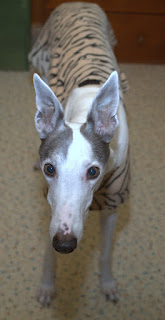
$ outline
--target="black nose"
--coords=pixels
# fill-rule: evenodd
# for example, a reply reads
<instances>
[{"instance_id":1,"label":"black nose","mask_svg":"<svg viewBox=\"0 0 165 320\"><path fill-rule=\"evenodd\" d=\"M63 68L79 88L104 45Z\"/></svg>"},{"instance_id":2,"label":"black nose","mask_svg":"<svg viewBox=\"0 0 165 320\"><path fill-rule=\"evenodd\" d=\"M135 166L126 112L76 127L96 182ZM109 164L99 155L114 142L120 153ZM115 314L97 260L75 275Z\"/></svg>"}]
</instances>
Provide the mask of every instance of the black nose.
<instances>
[{"instance_id":1,"label":"black nose","mask_svg":"<svg viewBox=\"0 0 165 320\"><path fill-rule=\"evenodd\" d=\"M53 241L53 246L55 250L61 253L65 253L66 254L72 252L75 248L76 250L77 244L77 240L74 236L70 234L64 235L62 233L58 233L54 236Z\"/></svg>"}]
</instances>

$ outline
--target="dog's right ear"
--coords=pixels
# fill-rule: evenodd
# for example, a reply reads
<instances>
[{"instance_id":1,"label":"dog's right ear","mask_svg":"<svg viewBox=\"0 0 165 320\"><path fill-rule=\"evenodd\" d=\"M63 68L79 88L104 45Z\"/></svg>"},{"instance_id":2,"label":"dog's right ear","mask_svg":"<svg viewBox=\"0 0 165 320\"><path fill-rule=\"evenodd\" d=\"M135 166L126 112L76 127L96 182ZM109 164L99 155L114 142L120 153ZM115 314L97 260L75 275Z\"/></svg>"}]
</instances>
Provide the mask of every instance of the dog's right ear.
<instances>
[{"instance_id":1,"label":"dog's right ear","mask_svg":"<svg viewBox=\"0 0 165 320\"><path fill-rule=\"evenodd\" d=\"M87 127L92 126L93 130L95 134L99 135L104 142L109 143L114 134L115 131L118 125L117 110L118 110L119 100L119 94L118 75L116 71L114 71L107 80L97 93L93 101L87 117Z\"/></svg>"},{"instance_id":2,"label":"dog's right ear","mask_svg":"<svg viewBox=\"0 0 165 320\"><path fill-rule=\"evenodd\" d=\"M36 94L36 100L37 112L35 116L35 122L36 128L39 133L41 139L46 139L47 135L54 131L57 127L58 126L63 124L64 122L63 118L64 116L63 110L62 106L57 98L53 92L45 82L36 74L34 74L33 79L34 86Z\"/></svg>"}]
</instances>

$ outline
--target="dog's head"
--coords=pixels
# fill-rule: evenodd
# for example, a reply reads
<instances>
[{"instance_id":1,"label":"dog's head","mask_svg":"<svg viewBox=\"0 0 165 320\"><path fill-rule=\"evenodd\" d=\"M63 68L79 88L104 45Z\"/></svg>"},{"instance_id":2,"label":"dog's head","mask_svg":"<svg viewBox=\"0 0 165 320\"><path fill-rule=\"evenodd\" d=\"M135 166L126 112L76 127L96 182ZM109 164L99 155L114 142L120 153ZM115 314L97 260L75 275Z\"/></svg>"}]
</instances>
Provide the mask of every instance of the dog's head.
<instances>
[{"instance_id":1,"label":"dog's head","mask_svg":"<svg viewBox=\"0 0 165 320\"><path fill-rule=\"evenodd\" d=\"M104 175L107 162L109 158L109 143L113 135L118 124L118 120L116 115L119 102L118 77L117 72L113 72L104 85L100 88L93 101L88 114L86 123L81 125L68 123L64 122L64 114L62 106L52 90L42 81L38 75L34 74L34 85L36 93L36 98L37 112L35 118L36 127L41 139L40 154L41 168L49 186L48 199L51 209L50 235L54 248L61 253L69 253L75 249L82 236L84 221L93 198L93 194L98 188Z\"/></svg>"}]
</instances>

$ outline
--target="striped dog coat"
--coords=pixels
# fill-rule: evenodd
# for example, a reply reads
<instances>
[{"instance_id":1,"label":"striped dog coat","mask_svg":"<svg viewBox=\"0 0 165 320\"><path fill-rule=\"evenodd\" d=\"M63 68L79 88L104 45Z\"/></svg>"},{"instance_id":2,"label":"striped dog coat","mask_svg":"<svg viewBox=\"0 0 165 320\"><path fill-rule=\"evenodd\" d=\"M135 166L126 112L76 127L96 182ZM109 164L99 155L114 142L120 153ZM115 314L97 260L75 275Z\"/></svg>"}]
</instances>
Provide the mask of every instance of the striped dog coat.
<instances>
[{"instance_id":1,"label":"striped dog coat","mask_svg":"<svg viewBox=\"0 0 165 320\"><path fill-rule=\"evenodd\" d=\"M100 86L104 84L111 73L115 70L120 74L120 72L113 50L116 40L113 30L105 14L99 6L95 4L78 2L72 3L65 3L56 8L52 13L43 27L37 40L29 55L29 60L34 67L39 71L41 75L47 79L49 85L58 98L64 108L68 98L74 88L91 85ZM91 209L97 209L101 210L106 209L111 210L117 207L126 200L129 191L128 187L129 181L129 152L127 149L122 163L107 174L105 176L98 191L95 193ZM123 91L126 91L126 82L123 75L119 77L120 98L120 102L124 107L123 95Z\"/></svg>"}]
</instances>

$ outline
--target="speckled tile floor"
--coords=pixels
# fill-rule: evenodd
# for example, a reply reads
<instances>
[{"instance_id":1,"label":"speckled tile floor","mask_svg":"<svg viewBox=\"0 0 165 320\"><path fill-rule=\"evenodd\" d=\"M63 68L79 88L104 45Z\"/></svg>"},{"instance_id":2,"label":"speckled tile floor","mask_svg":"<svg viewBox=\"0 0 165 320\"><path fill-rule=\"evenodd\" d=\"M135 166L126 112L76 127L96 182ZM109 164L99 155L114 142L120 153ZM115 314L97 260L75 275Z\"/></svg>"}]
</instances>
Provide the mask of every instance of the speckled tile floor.
<instances>
[{"instance_id":1,"label":"speckled tile floor","mask_svg":"<svg viewBox=\"0 0 165 320\"><path fill-rule=\"evenodd\" d=\"M33 119L35 111L35 101L30 72L0 72L0 106L1 120L0 129L1 151L0 162L1 194L1 257L0 320L43 320L47 319L66 320L102 319L107 320L165 320L165 234L164 230L165 222L165 89L165 66L159 66L124 64L121 69L126 72L130 85L130 91L125 97L127 107L130 130L131 150L131 194L129 202L120 208L119 218L115 236L113 258L113 268L115 276L118 280L120 296L120 302L116 305L106 302L104 297L100 291L98 262L99 254L99 221L97 212L91 212L86 222L84 235L79 247L75 252L68 256L58 255L57 276L57 296L49 309L43 309L36 300L35 296L41 274L46 235L49 221L49 208L43 196L43 179L40 173L33 172L32 167L37 155L37 149L39 145L39 139L34 127Z\"/></svg>"}]
</instances>

